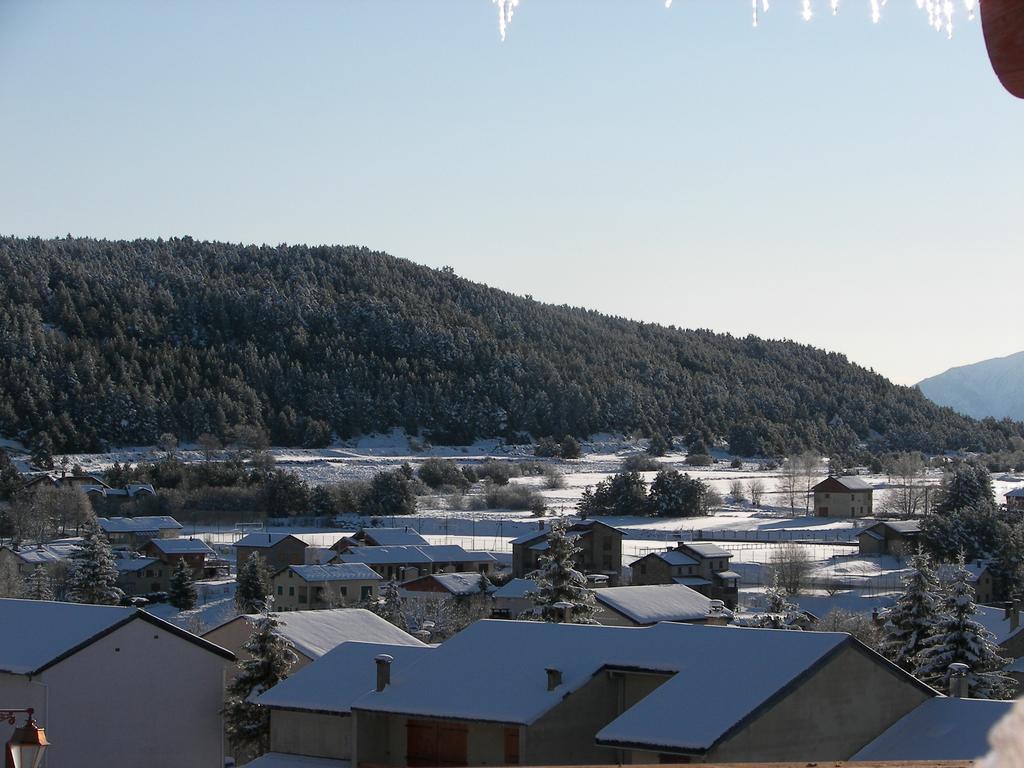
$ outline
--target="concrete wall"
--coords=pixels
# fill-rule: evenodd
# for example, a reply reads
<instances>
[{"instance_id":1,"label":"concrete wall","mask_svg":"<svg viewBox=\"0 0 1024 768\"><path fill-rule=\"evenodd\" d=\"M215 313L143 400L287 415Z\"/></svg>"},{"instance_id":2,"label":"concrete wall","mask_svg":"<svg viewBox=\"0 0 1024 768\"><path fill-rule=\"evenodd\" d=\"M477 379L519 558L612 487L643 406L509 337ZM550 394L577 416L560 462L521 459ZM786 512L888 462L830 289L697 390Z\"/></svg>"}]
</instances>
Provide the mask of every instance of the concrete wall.
<instances>
[{"instance_id":1,"label":"concrete wall","mask_svg":"<svg viewBox=\"0 0 1024 768\"><path fill-rule=\"evenodd\" d=\"M311 610L357 606L362 602L363 587L369 588L369 597L377 597L380 580L354 580L315 582L307 582L289 569L277 574L273 579L274 608L278 611ZM305 589L305 603L301 600ZM316 594L321 594L321 598L317 599ZM323 592L317 592L321 587Z\"/></svg>"},{"instance_id":2,"label":"concrete wall","mask_svg":"<svg viewBox=\"0 0 1024 768\"><path fill-rule=\"evenodd\" d=\"M906 714L930 697L923 689L900 677L881 661L850 645L843 649L815 674L733 736L707 754L707 762L734 762L823 761L846 760Z\"/></svg>"},{"instance_id":3,"label":"concrete wall","mask_svg":"<svg viewBox=\"0 0 1024 768\"><path fill-rule=\"evenodd\" d=\"M223 705L224 673L231 662L169 632L141 620L135 620L44 672L31 684L25 677L0 675L0 701L9 706L35 706L38 719L52 744L43 763L46 768L110 768L114 766L144 766L148 768L219 768L223 765L221 709ZM0 725L0 743L9 739L11 729Z\"/></svg>"},{"instance_id":4,"label":"concrete wall","mask_svg":"<svg viewBox=\"0 0 1024 768\"><path fill-rule=\"evenodd\" d=\"M236 562L239 567L253 554L258 553L273 570L278 570L289 565L304 565L306 544L298 539L285 539L273 547L258 548L250 547L236 547Z\"/></svg>"},{"instance_id":5,"label":"concrete wall","mask_svg":"<svg viewBox=\"0 0 1024 768\"><path fill-rule=\"evenodd\" d=\"M282 710L271 710L271 751L292 754L347 760L352 759L352 746L353 736L351 715L345 714L328 714Z\"/></svg>"}]
</instances>

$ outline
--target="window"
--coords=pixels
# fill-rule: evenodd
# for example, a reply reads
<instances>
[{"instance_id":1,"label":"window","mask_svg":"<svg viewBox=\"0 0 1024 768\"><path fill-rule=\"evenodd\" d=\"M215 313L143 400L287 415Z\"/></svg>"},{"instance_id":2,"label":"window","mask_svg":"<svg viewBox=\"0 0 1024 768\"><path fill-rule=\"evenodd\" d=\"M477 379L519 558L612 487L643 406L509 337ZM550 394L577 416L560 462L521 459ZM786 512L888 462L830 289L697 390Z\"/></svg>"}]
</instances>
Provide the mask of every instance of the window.
<instances>
[{"instance_id":1,"label":"window","mask_svg":"<svg viewBox=\"0 0 1024 768\"><path fill-rule=\"evenodd\" d=\"M283 586L279 585L277 587L277 595L279 596L283 595Z\"/></svg>"},{"instance_id":2,"label":"window","mask_svg":"<svg viewBox=\"0 0 1024 768\"><path fill-rule=\"evenodd\" d=\"M360 600L366 600L372 597L373 590L372 586L362 586L360 589Z\"/></svg>"},{"instance_id":3,"label":"window","mask_svg":"<svg viewBox=\"0 0 1024 768\"><path fill-rule=\"evenodd\" d=\"M295 590L294 586L290 586L289 589L289 596L294 596L295 594Z\"/></svg>"},{"instance_id":4,"label":"window","mask_svg":"<svg viewBox=\"0 0 1024 768\"><path fill-rule=\"evenodd\" d=\"M342 585L339 589L340 595L344 597L345 596L347 596L347 587Z\"/></svg>"}]
</instances>

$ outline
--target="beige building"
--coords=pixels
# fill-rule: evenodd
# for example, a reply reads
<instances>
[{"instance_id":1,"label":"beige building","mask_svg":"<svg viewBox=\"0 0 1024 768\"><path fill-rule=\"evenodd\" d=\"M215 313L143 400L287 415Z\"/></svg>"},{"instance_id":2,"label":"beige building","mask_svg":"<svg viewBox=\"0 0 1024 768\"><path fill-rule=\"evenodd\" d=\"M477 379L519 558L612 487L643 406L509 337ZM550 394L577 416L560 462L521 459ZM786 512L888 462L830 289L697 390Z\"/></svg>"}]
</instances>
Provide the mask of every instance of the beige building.
<instances>
[{"instance_id":1,"label":"beige building","mask_svg":"<svg viewBox=\"0 0 1024 768\"><path fill-rule=\"evenodd\" d=\"M331 562L356 564L361 563L370 567L385 580L408 581L427 574L472 572L485 574L494 571L498 562L489 552L469 551L458 545L398 545L394 546L363 546L351 548L340 554Z\"/></svg>"},{"instance_id":2,"label":"beige building","mask_svg":"<svg viewBox=\"0 0 1024 768\"><path fill-rule=\"evenodd\" d=\"M178 538L183 526L171 516L141 516L136 518L120 517L98 517L97 522L112 547L137 550L152 539L161 539Z\"/></svg>"},{"instance_id":3,"label":"beige building","mask_svg":"<svg viewBox=\"0 0 1024 768\"><path fill-rule=\"evenodd\" d=\"M289 641L295 651L298 660L291 670L290 675L322 657L343 643L354 642L381 643L422 647L423 643L384 619L365 609L338 609L291 611L285 616L278 616L278 625L273 632ZM235 617L204 634L203 638L234 653L239 658L251 658L244 646L250 637L258 615L243 615Z\"/></svg>"},{"instance_id":4,"label":"beige building","mask_svg":"<svg viewBox=\"0 0 1024 768\"><path fill-rule=\"evenodd\" d=\"M315 610L356 606L376 598L381 576L363 563L342 563L325 565L291 565L276 572L272 578L275 611L296 611Z\"/></svg>"},{"instance_id":5,"label":"beige building","mask_svg":"<svg viewBox=\"0 0 1024 768\"><path fill-rule=\"evenodd\" d=\"M600 574L608 577L608 586L618 586L621 580L622 564L622 547L623 531L597 520L584 520L573 524L568 529L567 534L574 538L580 550L576 560L576 568L586 575ZM543 523L538 523L537 530L520 536L511 542L513 553L512 566L514 578L526 578L539 568L539 557L548 549L547 539L551 528Z\"/></svg>"},{"instance_id":6,"label":"beige building","mask_svg":"<svg viewBox=\"0 0 1024 768\"><path fill-rule=\"evenodd\" d=\"M68 568L71 556L79 549L81 539L70 539L37 545L24 545L16 548L8 545L0 546L0 564L15 568L22 578L27 578L37 566L43 566L51 578L58 579Z\"/></svg>"},{"instance_id":7,"label":"beige building","mask_svg":"<svg viewBox=\"0 0 1024 768\"><path fill-rule=\"evenodd\" d=\"M846 476L844 477L830 477L813 487L815 515L822 517L844 518L869 517L873 514L873 487L857 476Z\"/></svg>"},{"instance_id":8,"label":"beige building","mask_svg":"<svg viewBox=\"0 0 1024 768\"><path fill-rule=\"evenodd\" d=\"M723 601L729 609L736 607L738 599L738 587L740 575L731 569L732 554L715 544L707 542L680 543L664 551L651 553L630 564L631 584L638 585L674 584L686 586L710 598Z\"/></svg>"},{"instance_id":9,"label":"beige building","mask_svg":"<svg viewBox=\"0 0 1024 768\"><path fill-rule=\"evenodd\" d=\"M429 653L429 659L397 674L383 690L370 692L353 703L356 766L652 764L662 762L748 762L845 760L936 693L846 634L784 631L662 623L643 629L487 620L475 623Z\"/></svg>"}]
</instances>

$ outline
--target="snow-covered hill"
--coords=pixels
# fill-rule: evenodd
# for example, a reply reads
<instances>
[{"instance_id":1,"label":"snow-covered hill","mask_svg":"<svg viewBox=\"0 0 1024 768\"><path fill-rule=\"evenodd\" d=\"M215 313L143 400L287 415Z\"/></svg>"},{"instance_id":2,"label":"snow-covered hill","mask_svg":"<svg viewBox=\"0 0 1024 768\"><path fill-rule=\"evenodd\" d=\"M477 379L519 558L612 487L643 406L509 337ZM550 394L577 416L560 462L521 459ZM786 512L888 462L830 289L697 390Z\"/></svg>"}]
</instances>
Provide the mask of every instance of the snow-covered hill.
<instances>
[{"instance_id":1,"label":"snow-covered hill","mask_svg":"<svg viewBox=\"0 0 1024 768\"><path fill-rule=\"evenodd\" d=\"M950 407L966 415L976 418L992 417L1024 420L1024 351L1006 357L991 359L970 365L952 368L941 374L921 381L918 386L923 394L937 404Z\"/></svg>"}]
</instances>

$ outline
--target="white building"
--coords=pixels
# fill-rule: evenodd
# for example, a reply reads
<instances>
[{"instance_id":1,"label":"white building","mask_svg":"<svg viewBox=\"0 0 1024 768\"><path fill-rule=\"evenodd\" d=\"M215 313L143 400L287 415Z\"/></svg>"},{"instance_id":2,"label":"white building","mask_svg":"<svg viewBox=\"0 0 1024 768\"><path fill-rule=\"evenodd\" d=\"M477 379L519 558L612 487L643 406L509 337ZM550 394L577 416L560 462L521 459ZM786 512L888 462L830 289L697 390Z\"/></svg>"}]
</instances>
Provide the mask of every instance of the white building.
<instances>
[{"instance_id":1,"label":"white building","mask_svg":"<svg viewBox=\"0 0 1024 768\"><path fill-rule=\"evenodd\" d=\"M44 762L45 768L109 768L117 766L144 766L148 768L220 768L223 764L221 709L223 705L225 675L235 658L230 652L138 609L38 601L0 599L0 701L5 706L34 708L37 721L44 727L51 745ZM10 738L12 727L0 723L0 744Z\"/></svg>"}]
</instances>

